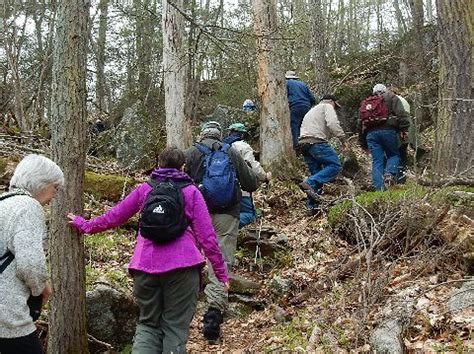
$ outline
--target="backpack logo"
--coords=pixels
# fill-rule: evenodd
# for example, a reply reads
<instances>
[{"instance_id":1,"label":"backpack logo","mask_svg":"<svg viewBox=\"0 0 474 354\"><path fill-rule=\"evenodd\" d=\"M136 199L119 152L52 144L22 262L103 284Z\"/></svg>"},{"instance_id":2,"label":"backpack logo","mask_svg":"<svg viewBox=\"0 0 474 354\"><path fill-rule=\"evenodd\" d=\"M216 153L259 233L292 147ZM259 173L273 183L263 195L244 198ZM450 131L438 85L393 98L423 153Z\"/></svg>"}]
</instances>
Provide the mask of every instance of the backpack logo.
<instances>
[{"instance_id":1,"label":"backpack logo","mask_svg":"<svg viewBox=\"0 0 474 354\"><path fill-rule=\"evenodd\" d=\"M367 104L366 106L366 110L370 110L369 111L373 109L373 106L371 104Z\"/></svg>"},{"instance_id":2,"label":"backpack logo","mask_svg":"<svg viewBox=\"0 0 474 354\"><path fill-rule=\"evenodd\" d=\"M160 205L162 204L159 205L153 209L152 213L153 211L153 213L164 214L165 212L162 206Z\"/></svg>"}]
</instances>

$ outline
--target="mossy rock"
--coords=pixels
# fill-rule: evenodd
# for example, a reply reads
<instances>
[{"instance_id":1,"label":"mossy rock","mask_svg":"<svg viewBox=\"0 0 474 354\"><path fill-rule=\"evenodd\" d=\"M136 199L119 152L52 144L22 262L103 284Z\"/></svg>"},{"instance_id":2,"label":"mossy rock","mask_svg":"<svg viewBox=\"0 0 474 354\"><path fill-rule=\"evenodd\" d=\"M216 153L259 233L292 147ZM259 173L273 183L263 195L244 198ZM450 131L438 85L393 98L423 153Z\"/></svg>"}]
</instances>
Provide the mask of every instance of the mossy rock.
<instances>
[{"instance_id":1,"label":"mossy rock","mask_svg":"<svg viewBox=\"0 0 474 354\"><path fill-rule=\"evenodd\" d=\"M91 194L95 199L102 200L117 201L121 199L123 193L126 193L138 182L131 178L115 175L106 175L93 172L87 171L85 175L85 191Z\"/></svg>"},{"instance_id":2,"label":"mossy rock","mask_svg":"<svg viewBox=\"0 0 474 354\"><path fill-rule=\"evenodd\" d=\"M356 202L365 208L371 208L381 204L386 205L391 204L395 204L403 200L412 199L418 199L423 197L427 192L427 188L414 184L408 184L404 185L401 185L386 191L378 191L362 193L355 198ZM345 216L352 206L352 202L346 200L330 208L328 216L328 222L331 227L336 227L345 220Z\"/></svg>"}]
</instances>

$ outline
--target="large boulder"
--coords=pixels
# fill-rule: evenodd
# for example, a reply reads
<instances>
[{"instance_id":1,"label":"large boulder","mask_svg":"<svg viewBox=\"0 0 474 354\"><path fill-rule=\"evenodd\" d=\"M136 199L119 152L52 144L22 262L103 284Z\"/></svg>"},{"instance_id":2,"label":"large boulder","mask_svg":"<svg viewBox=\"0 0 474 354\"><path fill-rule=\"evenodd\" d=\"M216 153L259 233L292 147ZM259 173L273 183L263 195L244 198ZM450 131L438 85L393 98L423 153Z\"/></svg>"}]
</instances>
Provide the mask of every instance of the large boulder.
<instances>
[{"instance_id":1,"label":"large boulder","mask_svg":"<svg viewBox=\"0 0 474 354\"><path fill-rule=\"evenodd\" d=\"M161 129L164 124L161 124L151 117L147 117L140 101L137 101L135 104L125 110L121 121L116 129L116 135L114 141L116 148L116 156L121 165L129 169L148 168L154 167L155 159L155 153L159 147L165 145L166 139Z\"/></svg>"},{"instance_id":2,"label":"large boulder","mask_svg":"<svg viewBox=\"0 0 474 354\"><path fill-rule=\"evenodd\" d=\"M87 292L86 297L86 301L88 329L88 333L99 340L111 344L116 349L121 348L132 342L139 313L139 308L132 296L116 289L106 283L97 283L92 291Z\"/></svg>"}]
</instances>

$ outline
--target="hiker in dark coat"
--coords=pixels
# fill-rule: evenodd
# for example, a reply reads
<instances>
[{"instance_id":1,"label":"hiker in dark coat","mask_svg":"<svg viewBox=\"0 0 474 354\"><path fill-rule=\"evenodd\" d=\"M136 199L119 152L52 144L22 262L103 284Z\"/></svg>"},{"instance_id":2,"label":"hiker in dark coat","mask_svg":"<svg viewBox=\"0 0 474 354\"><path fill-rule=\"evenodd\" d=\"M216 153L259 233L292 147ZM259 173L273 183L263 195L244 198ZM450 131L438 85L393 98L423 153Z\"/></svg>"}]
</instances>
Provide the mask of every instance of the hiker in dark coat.
<instances>
[{"instance_id":1,"label":"hiker in dark coat","mask_svg":"<svg viewBox=\"0 0 474 354\"><path fill-rule=\"evenodd\" d=\"M303 82L299 80L299 78L294 71L287 71L285 75L286 81L288 102L289 104L291 121L290 122L291 125L292 141L294 149L296 150L300 133L300 128L305 115L316 103L316 99L308 86Z\"/></svg>"},{"instance_id":2,"label":"hiker in dark coat","mask_svg":"<svg viewBox=\"0 0 474 354\"><path fill-rule=\"evenodd\" d=\"M212 217L212 222L216 232L221 250L228 268L229 274L232 278L231 269L235 260L239 222L241 190L252 192L256 190L258 186L256 176L235 149L222 142L222 131L219 123L211 121L203 124L198 142L186 151L186 171L201 188L206 171L206 156L202 150L207 149L214 151L222 149L227 146L230 159L236 174L238 190L239 195L234 200L232 204L218 210L214 210L210 206L211 200L205 199ZM204 323L203 334L211 342L218 341L220 334L220 325L223 320L223 315L228 305L228 295L221 283L217 281L211 269L209 275L210 283L206 286L205 291L208 303L208 309L203 319Z\"/></svg>"}]
</instances>

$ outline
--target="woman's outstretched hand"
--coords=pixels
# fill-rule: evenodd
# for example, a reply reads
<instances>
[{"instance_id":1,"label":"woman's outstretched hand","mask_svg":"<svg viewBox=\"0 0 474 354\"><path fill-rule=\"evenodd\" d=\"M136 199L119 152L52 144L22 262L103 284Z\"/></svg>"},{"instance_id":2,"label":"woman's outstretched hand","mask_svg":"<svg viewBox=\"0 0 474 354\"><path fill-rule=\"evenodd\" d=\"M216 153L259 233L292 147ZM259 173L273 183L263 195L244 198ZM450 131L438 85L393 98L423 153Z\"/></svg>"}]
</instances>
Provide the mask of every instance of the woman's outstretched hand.
<instances>
[{"instance_id":1,"label":"woman's outstretched hand","mask_svg":"<svg viewBox=\"0 0 474 354\"><path fill-rule=\"evenodd\" d=\"M77 216L72 213L68 213L67 216L67 217L69 220L69 224L73 224L74 220L76 217Z\"/></svg>"}]
</instances>

